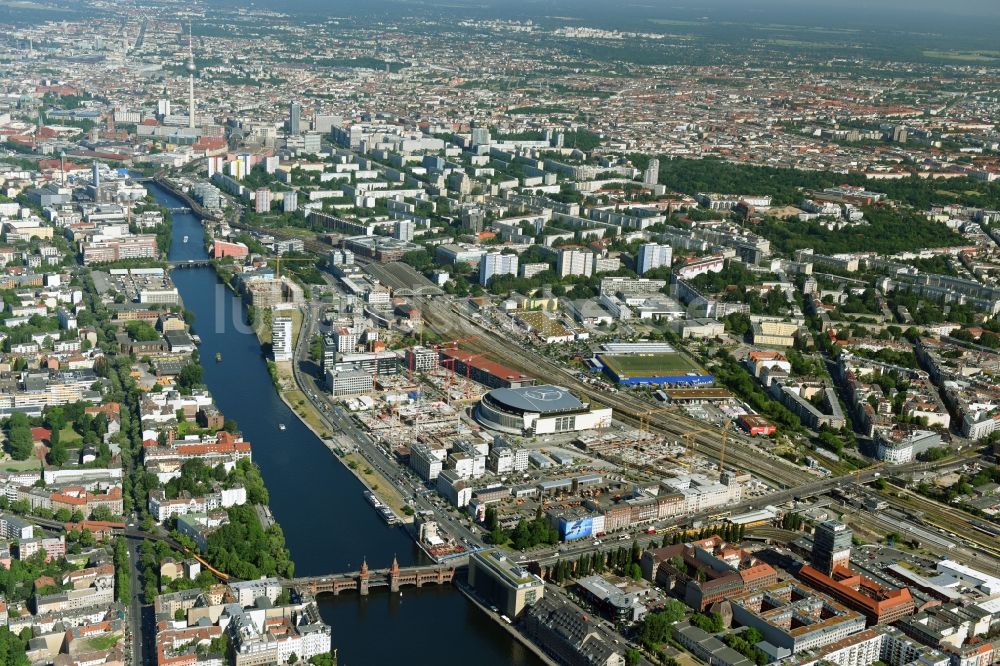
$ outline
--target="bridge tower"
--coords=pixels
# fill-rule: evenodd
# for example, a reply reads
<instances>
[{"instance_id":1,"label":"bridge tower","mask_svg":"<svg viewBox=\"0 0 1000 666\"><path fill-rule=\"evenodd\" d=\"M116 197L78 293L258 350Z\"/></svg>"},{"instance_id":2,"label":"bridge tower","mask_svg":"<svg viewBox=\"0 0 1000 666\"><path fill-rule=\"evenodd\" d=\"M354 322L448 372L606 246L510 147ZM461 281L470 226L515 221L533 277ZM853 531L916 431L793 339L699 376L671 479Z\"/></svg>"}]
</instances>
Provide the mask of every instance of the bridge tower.
<instances>
[{"instance_id":1,"label":"bridge tower","mask_svg":"<svg viewBox=\"0 0 1000 666\"><path fill-rule=\"evenodd\" d=\"M369 594L369 571L366 559L364 559L358 577L358 588L359 592L363 597Z\"/></svg>"},{"instance_id":2,"label":"bridge tower","mask_svg":"<svg viewBox=\"0 0 1000 666\"><path fill-rule=\"evenodd\" d=\"M399 574L399 565L395 554L389 573L390 592L396 592L400 589Z\"/></svg>"}]
</instances>

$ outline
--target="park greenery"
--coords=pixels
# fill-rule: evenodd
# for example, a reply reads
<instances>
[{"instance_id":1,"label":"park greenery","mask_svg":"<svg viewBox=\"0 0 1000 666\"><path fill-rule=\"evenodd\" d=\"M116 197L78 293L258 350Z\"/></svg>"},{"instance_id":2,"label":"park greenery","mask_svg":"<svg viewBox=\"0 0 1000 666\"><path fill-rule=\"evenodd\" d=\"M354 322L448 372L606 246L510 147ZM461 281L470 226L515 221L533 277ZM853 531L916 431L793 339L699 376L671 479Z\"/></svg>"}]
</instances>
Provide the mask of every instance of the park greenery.
<instances>
[{"instance_id":1,"label":"park greenery","mask_svg":"<svg viewBox=\"0 0 1000 666\"><path fill-rule=\"evenodd\" d=\"M838 230L831 230L816 222L798 222L793 224L773 218L767 218L753 230L770 240L774 250L790 255L799 249L812 248L816 253L825 255L858 252L876 252L880 254L887 254L931 248L964 245L967 241L960 235L914 211L893 209L886 207L864 207L863 211L868 224L858 225Z\"/></svg>"},{"instance_id":2,"label":"park greenery","mask_svg":"<svg viewBox=\"0 0 1000 666\"><path fill-rule=\"evenodd\" d=\"M769 396L747 370L725 350L719 350L715 357L716 364L712 369L715 377L718 382L733 392L749 405L755 412L765 415L777 425L791 429L801 428L801 422L795 414Z\"/></svg>"},{"instance_id":3,"label":"park greenery","mask_svg":"<svg viewBox=\"0 0 1000 666\"><path fill-rule=\"evenodd\" d=\"M559 542L558 533L542 515L530 521L523 519L519 521L513 530L503 529L499 524L499 519L495 508L490 506L487 510L486 521L486 527L489 532L491 541L497 545L503 545L510 542L515 549L526 550L538 545L551 545Z\"/></svg>"},{"instance_id":4,"label":"park greenery","mask_svg":"<svg viewBox=\"0 0 1000 666\"><path fill-rule=\"evenodd\" d=\"M792 205L802 200L804 191L847 185L869 188L871 184L863 174L851 174L732 163L714 158L706 159L672 158L664 156L660 158L660 182L674 190L692 195L703 192L770 195L774 206ZM880 180L876 189L891 198L918 209L925 209L934 204L951 203L993 209L1000 208L1000 184L983 182L970 177L950 179L946 184L933 179L925 179L914 176L896 180ZM631 160L640 169L644 169L649 157L634 155ZM933 225L942 230L941 225Z\"/></svg>"},{"instance_id":5,"label":"park greenery","mask_svg":"<svg viewBox=\"0 0 1000 666\"><path fill-rule=\"evenodd\" d=\"M285 544L284 535L279 525L275 524L264 530L252 505L247 504L228 508L229 521L209 536L206 557L217 568L231 575L247 580L267 576L293 577L294 565Z\"/></svg>"},{"instance_id":6,"label":"park greenery","mask_svg":"<svg viewBox=\"0 0 1000 666\"><path fill-rule=\"evenodd\" d=\"M126 332L133 341L140 342L150 342L160 340L160 335L156 329L145 321L128 321L124 327Z\"/></svg>"}]
</instances>

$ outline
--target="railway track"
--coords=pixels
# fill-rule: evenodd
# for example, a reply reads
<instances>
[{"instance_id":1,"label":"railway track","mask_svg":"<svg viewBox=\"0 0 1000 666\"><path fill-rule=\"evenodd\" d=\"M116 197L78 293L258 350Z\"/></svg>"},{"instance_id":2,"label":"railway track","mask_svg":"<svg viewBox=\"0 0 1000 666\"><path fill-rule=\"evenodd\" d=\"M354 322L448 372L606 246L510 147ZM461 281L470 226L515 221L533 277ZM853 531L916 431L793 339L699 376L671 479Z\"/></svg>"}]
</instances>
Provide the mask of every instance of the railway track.
<instances>
[{"instance_id":1,"label":"railway track","mask_svg":"<svg viewBox=\"0 0 1000 666\"><path fill-rule=\"evenodd\" d=\"M902 489L903 497L887 494L882 495L890 505L908 512L919 511L925 523L966 540L970 544L996 557L1000 557L1000 542L997 537L988 534L975 526L972 515L960 510L924 497L911 491Z\"/></svg>"},{"instance_id":2,"label":"railway track","mask_svg":"<svg viewBox=\"0 0 1000 666\"><path fill-rule=\"evenodd\" d=\"M455 322L451 318L458 317L477 337L463 342L462 346L470 351L489 354L505 364L546 382L564 386L598 404L612 407L618 420L638 426L644 421L652 428L678 439L689 438L693 450L712 459L718 459L722 453L721 428L718 437L704 432L708 424L680 414L648 414L652 410L663 409L657 405L626 394L611 394L583 382L550 360L539 354L525 350L452 309L447 312L448 320L436 310L433 303L424 309L425 321L435 333L446 336L455 334ZM729 432L725 459L731 466L745 469L768 481L783 487L791 487L815 481L816 477L781 459L769 458L756 451L745 437Z\"/></svg>"}]
</instances>

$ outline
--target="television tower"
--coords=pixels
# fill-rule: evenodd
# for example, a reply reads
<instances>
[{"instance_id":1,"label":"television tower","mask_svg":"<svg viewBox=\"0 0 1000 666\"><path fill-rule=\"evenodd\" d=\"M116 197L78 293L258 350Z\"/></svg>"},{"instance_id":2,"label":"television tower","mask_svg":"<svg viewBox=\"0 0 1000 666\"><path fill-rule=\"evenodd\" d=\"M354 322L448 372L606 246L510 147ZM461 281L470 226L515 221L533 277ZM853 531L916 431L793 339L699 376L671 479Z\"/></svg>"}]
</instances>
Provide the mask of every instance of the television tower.
<instances>
[{"instance_id":1,"label":"television tower","mask_svg":"<svg viewBox=\"0 0 1000 666\"><path fill-rule=\"evenodd\" d=\"M193 54L193 26L189 22L189 59L187 65L187 69L189 73L189 122L188 126L191 130L195 128L195 106L194 83L194 77L196 69Z\"/></svg>"}]
</instances>

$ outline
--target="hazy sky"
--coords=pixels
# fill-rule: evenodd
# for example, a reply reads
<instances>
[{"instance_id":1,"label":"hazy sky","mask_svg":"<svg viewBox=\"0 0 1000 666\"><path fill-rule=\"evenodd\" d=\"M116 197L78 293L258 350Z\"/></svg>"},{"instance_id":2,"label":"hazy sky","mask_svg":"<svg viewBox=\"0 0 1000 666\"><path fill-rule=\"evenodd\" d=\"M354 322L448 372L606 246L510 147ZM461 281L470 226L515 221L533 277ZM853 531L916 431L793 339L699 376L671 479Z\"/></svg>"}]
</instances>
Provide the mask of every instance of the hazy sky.
<instances>
[{"instance_id":1,"label":"hazy sky","mask_svg":"<svg viewBox=\"0 0 1000 666\"><path fill-rule=\"evenodd\" d=\"M734 11L745 14L784 12L800 16L810 13L822 15L839 12L876 15L884 15L894 12L935 14L945 16L958 14L997 18L1000 31L1000 0L626 0L612 3L602 0L384 0L371 4L398 4L434 7L467 7L471 10L494 9L500 12L529 12L547 16L556 11L562 13L582 10L591 15L597 11L606 11L613 14L624 8L651 15L720 10ZM356 1L336 0L255 0L251 4L322 12L326 8L336 11L352 6L357 10L363 10ZM231 4L233 0L208 0Z\"/></svg>"}]
</instances>

